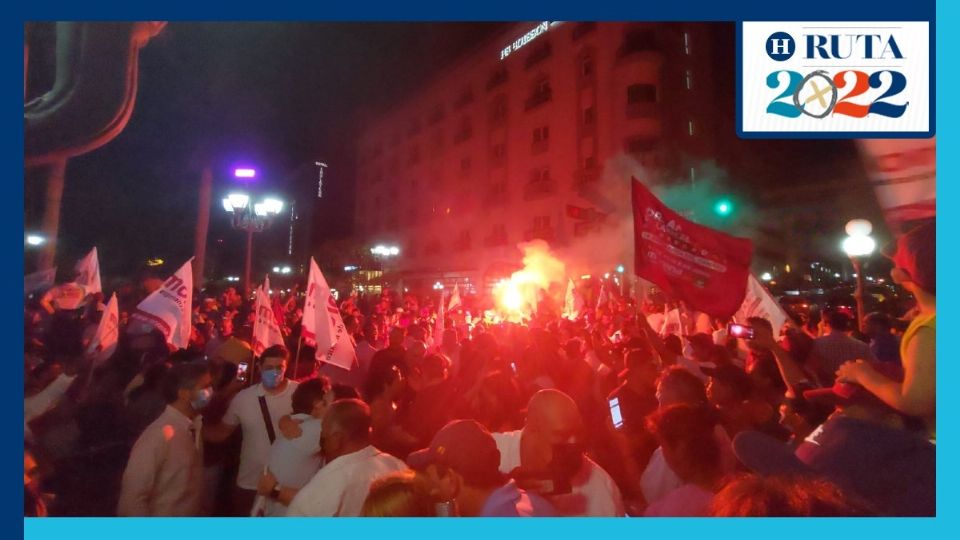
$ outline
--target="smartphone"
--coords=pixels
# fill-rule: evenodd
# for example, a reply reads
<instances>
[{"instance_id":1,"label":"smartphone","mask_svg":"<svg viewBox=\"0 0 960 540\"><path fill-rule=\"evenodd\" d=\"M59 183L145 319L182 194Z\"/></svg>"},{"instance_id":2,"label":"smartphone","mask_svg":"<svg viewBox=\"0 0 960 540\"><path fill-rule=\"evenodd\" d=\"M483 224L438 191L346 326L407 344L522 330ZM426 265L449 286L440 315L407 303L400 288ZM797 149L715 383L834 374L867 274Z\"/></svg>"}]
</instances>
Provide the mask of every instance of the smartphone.
<instances>
[{"instance_id":1,"label":"smartphone","mask_svg":"<svg viewBox=\"0 0 960 540\"><path fill-rule=\"evenodd\" d=\"M247 362L239 362L237 369L237 380L246 383L248 380L249 363Z\"/></svg>"},{"instance_id":2,"label":"smartphone","mask_svg":"<svg viewBox=\"0 0 960 540\"><path fill-rule=\"evenodd\" d=\"M624 424L621 410L619 400L619 398L615 397L610 399L609 400L609 404L611 416L614 428L618 429L622 429Z\"/></svg>"},{"instance_id":3,"label":"smartphone","mask_svg":"<svg viewBox=\"0 0 960 540\"><path fill-rule=\"evenodd\" d=\"M754 330L751 326L742 325L734 323L730 323L727 329L729 337L730 336L747 340L752 340L754 337Z\"/></svg>"}]
</instances>

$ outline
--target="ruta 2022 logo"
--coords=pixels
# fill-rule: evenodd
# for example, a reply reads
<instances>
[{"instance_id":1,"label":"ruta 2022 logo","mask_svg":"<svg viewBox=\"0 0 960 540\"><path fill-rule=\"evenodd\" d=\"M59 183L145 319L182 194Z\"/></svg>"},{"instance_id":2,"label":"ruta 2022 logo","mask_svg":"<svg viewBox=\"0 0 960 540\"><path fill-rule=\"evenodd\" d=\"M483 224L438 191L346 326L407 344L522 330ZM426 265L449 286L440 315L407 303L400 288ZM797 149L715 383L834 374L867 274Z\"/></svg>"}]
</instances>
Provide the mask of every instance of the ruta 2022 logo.
<instances>
[{"instance_id":1,"label":"ruta 2022 logo","mask_svg":"<svg viewBox=\"0 0 960 540\"><path fill-rule=\"evenodd\" d=\"M741 32L741 133L761 132L774 133L930 133L930 65L928 24L923 22L885 23L745 23Z\"/></svg>"}]
</instances>

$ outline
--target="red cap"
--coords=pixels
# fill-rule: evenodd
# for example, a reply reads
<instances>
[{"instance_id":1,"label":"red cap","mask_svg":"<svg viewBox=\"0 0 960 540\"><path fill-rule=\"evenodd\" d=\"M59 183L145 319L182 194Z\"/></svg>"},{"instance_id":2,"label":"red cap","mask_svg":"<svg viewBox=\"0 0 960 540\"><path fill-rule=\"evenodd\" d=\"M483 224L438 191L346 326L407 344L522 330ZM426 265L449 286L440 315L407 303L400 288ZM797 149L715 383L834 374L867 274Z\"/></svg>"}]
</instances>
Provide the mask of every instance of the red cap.
<instances>
[{"instance_id":1,"label":"red cap","mask_svg":"<svg viewBox=\"0 0 960 540\"><path fill-rule=\"evenodd\" d=\"M838 381L830 388L824 388L804 391L802 396L809 401L843 407L861 404L885 404L863 387L857 384ZM897 382L902 382L904 377L903 368L898 364L887 362L869 362L870 366L885 377Z\"/></svg>"}]
</instances>

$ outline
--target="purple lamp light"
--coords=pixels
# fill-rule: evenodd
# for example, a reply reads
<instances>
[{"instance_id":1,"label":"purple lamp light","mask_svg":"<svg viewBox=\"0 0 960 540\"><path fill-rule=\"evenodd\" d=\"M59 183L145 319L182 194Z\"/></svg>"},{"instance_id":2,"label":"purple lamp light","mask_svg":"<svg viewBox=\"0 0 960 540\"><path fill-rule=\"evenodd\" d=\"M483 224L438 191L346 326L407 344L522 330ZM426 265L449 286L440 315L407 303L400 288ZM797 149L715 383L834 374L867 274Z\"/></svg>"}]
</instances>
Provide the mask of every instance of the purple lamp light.
<instances>
[{"instance_id":1,"label":"purple lamp light","mask_svg":"<svg viewBox=\"0 0 960 540\"><path fill-rule=\"evenodd\" d=\"M256 175L256 170L251 168L238 168L234 170L234 176L237 178L254 178Z\"/></svg>"}]
</instances>

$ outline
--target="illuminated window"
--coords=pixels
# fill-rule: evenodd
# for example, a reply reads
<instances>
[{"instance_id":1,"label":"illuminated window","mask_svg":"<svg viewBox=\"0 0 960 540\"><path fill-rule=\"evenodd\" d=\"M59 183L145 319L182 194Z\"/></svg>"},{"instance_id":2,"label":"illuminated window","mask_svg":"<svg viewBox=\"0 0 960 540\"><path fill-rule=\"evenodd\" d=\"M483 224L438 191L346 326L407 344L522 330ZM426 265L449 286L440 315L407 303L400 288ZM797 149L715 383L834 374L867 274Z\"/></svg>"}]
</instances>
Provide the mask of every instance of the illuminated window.
<instances>
[{"instance_id":1,"label":"illuminated window","mask_svg":"<svg viewBox=\"0 0 960 540\"><path fill-rule=\"evenodd\" d=\"M685 82L686 88L687 90L691 90L693 85L693 74L692 70L688 69L687 69L685 73Z\"/></svg>"},{"instance_id":2,"label":"illuminated window","mask_svg":"<svg viewBox=\"0 0 960 540\"><path fill-rule=\"evenodd\" d=\"M688 132L690 136L694 136L694 121L689 119L688 124Z\"/></svg>"},{"instance_id":3,"label":"illuminated window","mask_svg":"<svg viewBox=\"0 0 960 540\"><path fill-rule=\"evenodd\" d=\"M690 36L688 32L684 32L683 34L684 48L684 52L687 56L691 54L690 40Z\"/></svg>"}]
</instances>

